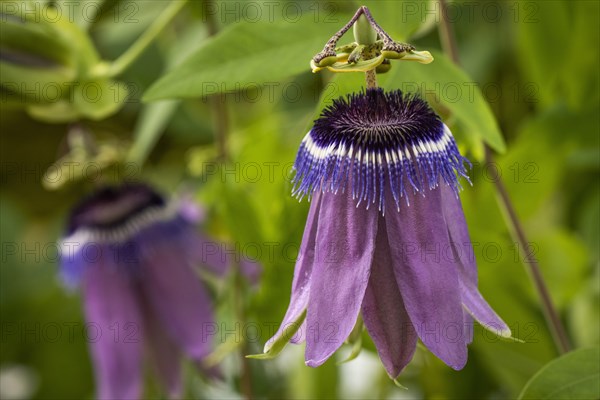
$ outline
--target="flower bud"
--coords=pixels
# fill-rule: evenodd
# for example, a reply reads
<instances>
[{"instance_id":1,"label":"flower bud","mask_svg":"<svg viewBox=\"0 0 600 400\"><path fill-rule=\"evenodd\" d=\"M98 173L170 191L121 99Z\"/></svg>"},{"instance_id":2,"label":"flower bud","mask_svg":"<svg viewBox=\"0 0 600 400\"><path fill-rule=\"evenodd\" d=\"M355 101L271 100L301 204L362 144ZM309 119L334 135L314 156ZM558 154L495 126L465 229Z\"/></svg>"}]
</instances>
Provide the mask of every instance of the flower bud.
<instances>
[{"instance_id":1,"label":"flower bud","mask_svg":"<svg viewBox=\"0 0 600 400\"><path fill-rule=\"evenodd\" d=\"M96 119L104 118L120 109L128 93L122 84L103 78L95 78L95 69L102 62L89 36L66 16L49 5L35 14L24 14L24 9L18 8L9 14L3 13L0 22L0 83L7 100L12 107L25 109L33 118L49 123L72 122L83 118Z\"/></svg>"}]
</instances>

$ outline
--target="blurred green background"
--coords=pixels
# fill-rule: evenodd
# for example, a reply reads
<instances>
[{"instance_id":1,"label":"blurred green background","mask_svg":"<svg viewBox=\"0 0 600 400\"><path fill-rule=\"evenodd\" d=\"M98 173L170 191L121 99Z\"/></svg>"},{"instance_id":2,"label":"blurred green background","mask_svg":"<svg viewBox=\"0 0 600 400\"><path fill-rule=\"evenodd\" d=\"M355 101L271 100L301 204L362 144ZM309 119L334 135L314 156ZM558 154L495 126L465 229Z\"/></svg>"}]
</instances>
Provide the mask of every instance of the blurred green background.
<instances>
[{"instance_id":1,"label":"blurred green background","mask_svg":"<svg viewBox=\"0 0 600 400\"><path fill-rule=\"evenodd\" d=\"M254 396L268 398L356 398L515 399L532 376L543 366L558 356L523 262L531 254L538 262L574 348L590 348L600 345L600 243L599 10L598 1L451 1L444 9L436 1L258 1L188 2L172 20L164 16L178 7L167 1L0 2L2 19L0 70L2 77L0 132L1 169L0 398L92 398L93 381L78 293L66 293L57 278L57 246L69 208L97 184L132 180L149 181L166 193L192 190L209 215L204 228L217 238L235 243L239 252L263 263L261 283L242 292L244 326L232 304L232 282L212 282L222 333L214 355L226 371L223 383L206 382L190 367L186 376L186 394L191 398L242 398L240 353L258 353L281 320L288 305L293 268L309 205L291 198L290 168L299 144L319 110L337 96L364 86L363 74L310 73L309 60L361 5L367 5L380 25L396 39L434 53L435 61L428 66L393 60L391 71L379 78L381 87L421 92L450 125L464 154L473 161L472 182L461 194L479 266L481 292L525 344L501 341L477 327L466 368L456 373L421 347L399 381L409 390L400 389L387 377L368 338L360 356L350 363L337 365L351 350L345 348L318 370L303 366L303 347L289 345L276 361L248 360ZM494 170L502 176L530 241L529 249L520 248L507 226L495 192ZM443 12L455 29L462 70L443 55L437 27ZM165 23L122 71L105 61L117 60L141 35L161 23ZM483 142L498 152L495 165L483 165ZM147 397L162 398L156 384L149 380ZM354 40L346 34L340 44Z\"/></svg>"}]
</instances>

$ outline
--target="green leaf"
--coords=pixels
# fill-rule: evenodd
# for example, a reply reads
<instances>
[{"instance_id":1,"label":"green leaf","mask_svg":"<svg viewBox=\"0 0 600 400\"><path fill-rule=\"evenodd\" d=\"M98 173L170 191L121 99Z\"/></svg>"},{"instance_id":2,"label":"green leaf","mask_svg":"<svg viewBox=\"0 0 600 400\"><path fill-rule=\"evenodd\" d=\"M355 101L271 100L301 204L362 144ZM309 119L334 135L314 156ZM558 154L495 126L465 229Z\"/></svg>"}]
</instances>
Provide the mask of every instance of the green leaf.
<instances>
[{"instance_id":1,"label":"green leaf","mask_svg":"<svg viewBox=\"0 0 600 400\"><path fill-rule=\"evenodd\" d=\"M558 88L561 74L564 74L564 70L567 60L567 51L571 45L572 39L569 23L569 17L568 6L565 1L557 0L555 1L540 1L530 2L521 10L525 13L519 18L517 48L519 55L518 59L527 77L540 85L540 99L545 104L550 104L564 95ZM569 80L572 80L573 75L569 75Z\"/></svg>"},{"instance_id":2,"label":"green leaf","mask_svg":"<svg viewBox=\"0 0 600 400\"><path fill-rule=\"evenodd\" d=\"M590 104L600 104L600 95L598 89L600 78L598 72L598 62L597 51L592 50L600 47L600 37L598 27L598 16L600 12L600 3L592 1L588 2L580 1L569 4L573 9L573 20L567 37L568 45L567 62L562 74L562 78L568 100L570 105L580 109ZM579 79L572 79L575 75Z\"/></svg>"},{"instance_id":3,"label":"green leaf","mask_svg":"<svg viewBox=\"0 0 600 400\"><path fill-rule=\"evenodd\" d=\"M582 288L576 298L573 300L568 314L569 318L570 332L572 333L573 341L580 346L596 346L600 341L600 326L597 324L590 324L590 321L600 321L600 265L596 264L595 269L590 275L586 283L586 287ZM595 205L597 206L598 198L590 198L596 201ZM598 218L592 220L598 222Z\"/></svg>"},{"instance_id":4,"label":"green leaf","mask_svg":"<svg viewBox=\"0 0 600 400\"><path fill-rule=\"evenodd\" d=\"M101 11L104 1L105 0L79 0L75 1L71 0L61 0L58 6L65 10L69 10L72 14L75 24L83 30L89 30L90 26L94 23L98 16L96 13Z\"/></svg>"},{"instance_id":5,"label":"green leaf","mask_svg":"<svg viewBox=\"0 0 600 400\"><path fill-rule=\"evenodd\" d=\"M177 109L180 103L178 100L166 100L146 105L141 112L133 132L134 142L127 157L128 161L143 164L143 163L166 127L169 121Z\"/></svg>"},{"instance_id":6,"label":"green leaf","mask_svg":"<svg viewBox=\"0 0 600 400\"><path fill-rule=\"evenodd\" d=\"M542 400L559 399L598 399L600 395L600 347L590 349L581 349L571 352L548 363L531 378L518 398L523 400L530 399Z\"/></svg>"},{"instance_id":7,"label":"green leaf","mask_svg":"<svg viewBox=\"0 0 600 400\"><path fill-rule=\"evenodd\" d=\"M506 149L504 140L492 111L476 84L469 76L442 53L432 51L435 61L430 64L424 65L416 63L395 63L389 73L380 77L380 85L387 89L401 89L407 92L418 91L427 98L436 111L444 116L448 112L464 125L466 133L474 135L485 142L497 151L503 153Z\"/></svg>"},{"instance_id":8,"label":"green leaf","mask_svg":"<svg viewBox=\"0 0 600 400\"><path fill-rule=\"evenodd\" d=\"M339 23L314 23L312 18L304 18L295 23L291 23L283 21L254 23L244 22L232 25L208 41L185 61L151 86L142 100L147 101L169 98L192 97L204 96L220 92L233 92L252 85L274 82L310 69L309 62L337 29ZM343 15L337 19L344 19Z\"/></svg>"},{"instance_id":9,"label":"green leaf","mask_svg":"<svg viewBox=\"0 0 600 400\"><path fill-rule=\"evenodd\" d=\"M400 1L396 0L386 0L382 1L373 1L366 3L373 17L378 23L394 40L401 42L406 40L420 28L422 24L428 22L427 16L436 16L431 12L425 12L432 8L428 0L404 0Z\"/></svg>"}]
</instances>

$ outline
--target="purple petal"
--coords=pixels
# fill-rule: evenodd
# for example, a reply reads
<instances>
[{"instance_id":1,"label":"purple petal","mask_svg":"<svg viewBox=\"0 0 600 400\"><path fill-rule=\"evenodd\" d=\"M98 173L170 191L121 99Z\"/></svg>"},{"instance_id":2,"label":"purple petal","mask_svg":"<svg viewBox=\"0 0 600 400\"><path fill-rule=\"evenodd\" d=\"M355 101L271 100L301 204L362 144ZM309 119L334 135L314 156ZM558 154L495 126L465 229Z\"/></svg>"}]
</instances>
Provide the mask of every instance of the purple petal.
<instances>
[{"instance_id":1,"label":"purple petal","mask_svg":"<svg viewBox=\"0 0 600 400\"><path fill-rule=\"evenodd\" d=\"M178 344L189 357L196 359L203 359L212 349L212 334L215 328L212 313L211 300L207 295L198 277L194 272L179 241L166 239L161 242L153 242L144 246L144 260L143 289L151 311L155 312L172 339Z\"/></svg>"},{"instance_id":2,"label":"purple petal","mask_svg":"<svg viewBox=\"0 0 600 400\"><path fill-rule=\"evenodd\" d=\"M469 344L473 342L474 332L474 320L467 310L463 310L463 326L466 344Z\"/></svg>"},{"instance_id":3,"label":"purple petal","mask_svg":"<svg viewBox=\"0 0 600 400\"><path fill-rule=\"evenodd\" d=\"M195 232L190 226L187 241L186 250L189 255L189 259L198 263L217 276L222 277L231 271L231 267L236 263L240 263L239 264L242 275L246 277L250 283L254 284L258 283L262 272L262 267L259 263L231 252L232 246L228 246L223 243L218 243L210 239L206 235Z\"/></svg>"},{"instance_id":4,"label":"purple petal","mask_svg":"<svg viewBox=\"0 0 600 400\"><path fill-rule=\"evenodd\" d=\"M386 370L391 378L396 378L413 357L417 342L417 336L406 310L395 279L385 225L385 219L380 217L376 243L375 254L368 286L366 290L362 310L363 320L368 331L376 346L380 358Z\"/></svg>"},{"instance_id":5,"label":"purple petal","mask_svg":"<svg viewBox=\"0 0 600 400\"><path fill-rule=\"evenodd\" d=\"M88 263L82 250L84 244L75 241L69 238L65 242L61 243L61 251L60 255L61 259L60 277L65 287L70 290L74 290L80 285L82 276L83 276L88 265Z\"/></svg>"},{"instance_id":6,"label":"purple petal","mask_svg":"<svg viewBox=\"0 0 600 400\"><path fill-rule=\"evenodd\" d=\"M448 231L451 238L453 250L455 258L460 260L459 267L459 274L461 289L461 296L463 304L467 310L464 317L467 334L468 343L472 342L473 330L473 317L486 328L495 332L501 336L510 337L511 333L510 329L506 324L491 308L483 298L477 288L478 275L477 271L476 260L471 243L466 222L460 201L452 189L446 185L441 185L444 208L444 213L448 226Z\"/></svg>"},{"instance_id":7,"label":"purple petal","mask_svg":"<svg viewBox=\"0 0 600 400\"><path fill-rule=\"evenodd\" d=\"M340 347L355 325L369 279L375 246L375 240L379 213L376 207L366 209L363 205L358 207L349 190L337 194L327 193L322 195L317 236L317 258L312 276L307 315L307 330L306 365L313 367L321 365Z\"/></svg>"},{"instance_id":8,"label":"purple petal","mask_svg":"<svg viewBox=\"0 0 600 400\"><path fill-rule=\"evenodd\" d=\"M481 295L476 286L474 286L466 276L460 276L460 287L462 295L462 301L464 306L473 318L474 318L485 328L503 337L511 337L511 330L502 319L498 316Z\"/></svg>"},{"instance_id":9,"label":"purple petal","mask_svg":"<svg viewBox=\"0 0 600 400\"><path fill-rule=\"evenodd\" d=\"M475 285L477 285L478 275L476 260L466 222L460 199L453 188L445 184L440 184L443 207L443 211L446 221L451 242L452 254L447 256L452 257L459 262L457 264L464 275ZM463 313L466 343L471 343L473 339L473 317L465 310Z\"/></svg>"},{"instance_id":10,"label":"purple petal","mask_svg":"<svg viewBox=\"0 0 600 400\"><path fill-rule=\"evenodd\" d=\"M242 257L239 264L241 273L251 284L255 285L260 282L260 278L262 274L262 265L255 261L244 257Z\"/></svg>"},{"instance_id":11,"label":"purple petal","mask_svg":"<svg viewBox=\"0 0 600 400\"><path fill-rule=\"evenodd\" d=\"M279 329L271 339L265 344L265 352L269 349L271 344L284 333L285 329L291 326L302 314L307 307L311 282L311 277L315 260L316 241L319 216L319 211L321 203L321 197L319 193L316 193L311 202L302 240L295 268L292 286L292 292L289 306ZM290 342L299 343L304 340L306 330L304 322Z\"/></svg>"},{"instance_id":12,"label":"purple petal","mask_svg":"<svg viewBox=\"0 0 600 400\"><path fill-rule=\"evenodd\" d=\"M461 261L458 263L466 276L476 285L478 280L478 275L475 256L463 210L461 204L460 199L452 187L445 184L440 184L441 196L444 217L446 221L449 236L454 249L455 257Z\"/></svg>"},{"instance_id":13,"label":"purple petal","mask_svg":"<svg viewBox=\"0 0 600 400\"><path fill-rule=\"evenodd\" d=\"M146 330L148 341L148 346L151 357L158 375L161 379L163 385L167 390L170 399L180 398L182 393L181 359L179 350L173 341L168 336L161 324L153 315L147 315L146 320L147 321Z\"/></svg>"},{"instance_id":14,"label":"purple petal","mask_svg":"<svg viewBox=\"0 0 600 400\"><path fill-rule=\"evenodd\" d=\"M463 368L467 360L467 350L463 324L464 319L459 286L458 267L452 258L444 256L444 251L450 248L448 232L442 210L441 191L437 188L432 190L427 190L424 197L420 194L409 194L410 206L402 204L400 211L392 210L386 214L386 224L396 279L407 311L420 339L433 353L448 365L455 369ZM388 191L389 203L386 198L387 204L393 204L392 194Z\"/></svg>"},{"instance_id":15,"label":"purple petal","mask_svg":"<svg viewBox=\"0 0 600 400\"><path fill-rule=\"evenodd\" d=\"M204 208L195 202L193 200L189 195L185 194L179 201L178 210L179 215L189 222L195 224L203 222L206 216L206 213Z\"/></svg>"},{"instance_id":16,"label":"purple petal","mask_svg":"<svg viewBox=\"0 0 600 400\"><path fill-rule=\"evenodd\" d=\"M225 252L224 244L217 243L202 234L195 232L193 228L189 226L189 232L186 238L185 236L186 243L185 250L187 251L189 259L200 264L211 272L220 277L225 276L229 272L230 262L230 255Z\"/></svg>"},{"instance_id":17,"label":"purple petal","mask_svg":"<svg viewBox=\"0 0 600 400\"><path fill-rule=\"evenodd\" d=\"M142 335L144 322L137 296L139 293L133 281L119 271L111 258L110 252L104 251L100 259L86 269L83 281L83 296L91 353L95 371L97 387L97 398L102 399L139 399L142 392L142 356L143 352Z\"/></svg>"}]
</instances>

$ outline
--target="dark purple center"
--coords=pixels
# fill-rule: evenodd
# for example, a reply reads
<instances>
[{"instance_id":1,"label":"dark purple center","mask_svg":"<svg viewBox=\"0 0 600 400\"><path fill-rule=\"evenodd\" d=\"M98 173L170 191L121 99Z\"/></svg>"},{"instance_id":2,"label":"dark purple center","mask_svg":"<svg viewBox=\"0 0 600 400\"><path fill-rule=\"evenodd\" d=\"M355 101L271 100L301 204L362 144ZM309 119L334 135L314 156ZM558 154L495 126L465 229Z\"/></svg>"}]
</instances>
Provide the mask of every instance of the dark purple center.
<instances>
[{"instance_id":1,"label":"dark purple center","mask_svg":"<svg viewBox=\"0 0 600 400\"><path fill-rule=\"evenodd\" d=\"M366 144L371 151L379 148L386 149L392 146L402 145L406 146L421 139L428 139L436 141L443 135L443 124L438 116L425 101L415 95L405 95L400 91L385 92L381 89L370 89L363 93L354 94L334 100L332 105L325 109L319 119L315 121L312 138L317 145L326 146L333 142L344 142L348 144L361 145Z\"/></svg>"},{"instance_id":2,"label":"dark purple center","mask_svg":"<svg viewBox=\"0 0 600 400\"><path fill-rule=\"evenodd\" d=\"M112 229L121 226L131 219L150 208L157 207L161 207L165 205L164 199L156 192L148 186L143 184L127 184L119 186L110 186L102 188L80 202L74 209L71 214L68 224L68 234L70 235L78 229L83 228Z\"/></svg>"}]
</instances>

